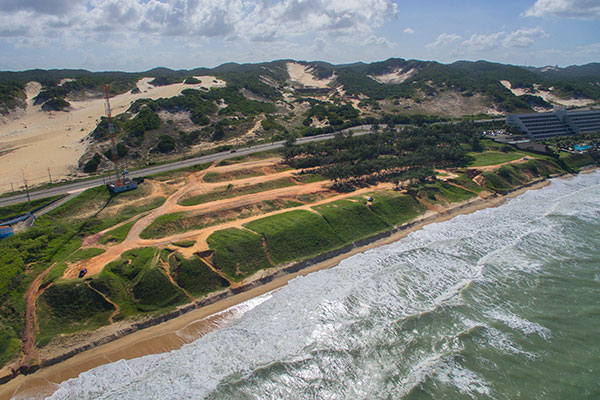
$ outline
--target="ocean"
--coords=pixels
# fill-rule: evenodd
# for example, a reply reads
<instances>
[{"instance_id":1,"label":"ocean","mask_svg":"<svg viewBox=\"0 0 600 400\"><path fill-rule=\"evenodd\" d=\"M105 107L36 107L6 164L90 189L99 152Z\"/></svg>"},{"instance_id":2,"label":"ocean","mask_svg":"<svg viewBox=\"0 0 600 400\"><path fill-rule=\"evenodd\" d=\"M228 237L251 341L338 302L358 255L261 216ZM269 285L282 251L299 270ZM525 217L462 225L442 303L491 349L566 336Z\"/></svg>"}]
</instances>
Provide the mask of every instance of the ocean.
<instances>
[{"instance_id":1,"label":"ocean","mask_svg":"<svg viewBox=\"0 0 600 400\"><path fill-rule=\"evenodd\" d=\"M350 257L333 268L294 279L284 288L247 303L225 326L175 351L100 366L60 385L51 399L498 399L600 399L600 172L596 172L567 179L557 179L543 189L530 191L499 206L427 226L397 242Z\"/></svg>"}]
</instances>

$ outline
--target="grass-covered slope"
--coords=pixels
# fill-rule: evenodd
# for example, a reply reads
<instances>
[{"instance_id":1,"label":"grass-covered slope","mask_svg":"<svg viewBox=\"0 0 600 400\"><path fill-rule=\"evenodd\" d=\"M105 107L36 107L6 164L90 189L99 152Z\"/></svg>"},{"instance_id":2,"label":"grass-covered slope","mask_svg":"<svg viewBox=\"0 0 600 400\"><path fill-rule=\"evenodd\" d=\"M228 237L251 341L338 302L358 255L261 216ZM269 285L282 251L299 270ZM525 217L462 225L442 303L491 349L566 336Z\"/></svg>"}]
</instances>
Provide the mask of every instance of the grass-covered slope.
<instances>
[{"instance_id":1,"label":"grass-covered slope","mask_svg":"<svg viewBox=\"0 0 600 400\"><path fill-rule=\"evenodd\" d=\"M374 200L370 206L371 210L391 226L399 225L407 222L415 218L425 210L425 207L410 196L387 192L374 194Z\"/></svg>"},{"instance_id":2,"label":"grass-covered slope","mask_svg":"<svg viewBox=\"0 0 600 400\"><path fill-rule=\"evenodd\" d=\"M274 263L278 264L313 256L343 245L344 241L340 238L322 216L308 211L296 210L275 215L248 223L246 227L264 236L268 250Z\"/></svg>"},{"instance_id":3,"label":"grass-covered slope","mask_svg":"<svg viewBox=\"0 0 600 400\"><path fill-rule=\"evenodd\" d=\"M176 254L169 259L171 273L178 285L194 296L198 297L214 291L224 289L228 287L228 282L212 270L201 260L195 256L189 259L185 258L178 254Z\"/></svg>"},{"instance_id":4,"label":"grass-covered slope","mask_svg":"<svg viewBox=\"0 0 600 400\"><path fill-rule=\"evenodd\" d=\"M313 208L321 214L326 221L333 229L337 236L345 242L351 242L374 234L390 228L390 225L383 219L375 213L370 210L366 203L365 199L359 198L347 200L341 200L314 207Z\"/></svg>"},{"instance_id":5,"label":"grass-covered slope","mask_svg":"<svg viewBox=\"0 0 600 400\"><path fill-rule=\"evenodd\" d=\"M37 339L40 345L47 343L51 338L58 334L75 332L84 329L92 330L107 323L109 315L114 311L114 307L109 303L98 293L92 289L84 281L61 281L53 284L44 291L38 300L38 316L40 333Z\"/></svg>"},{"instance_id":6,"label":"grass-covered slope","mask_svg":"<svg viewBox=\"0 0 600 400\"><path fill-rule=\"evenodd\" d=\"M207 240L210 249L214 251L213 262L216 268L222 271L229 277L234 280L240 280L260 269L267 268L273 266L267 257L265 249L263 245L263 238L258 234L244 230L231 228L214 232Z\"/></svg>"}]
</instances>

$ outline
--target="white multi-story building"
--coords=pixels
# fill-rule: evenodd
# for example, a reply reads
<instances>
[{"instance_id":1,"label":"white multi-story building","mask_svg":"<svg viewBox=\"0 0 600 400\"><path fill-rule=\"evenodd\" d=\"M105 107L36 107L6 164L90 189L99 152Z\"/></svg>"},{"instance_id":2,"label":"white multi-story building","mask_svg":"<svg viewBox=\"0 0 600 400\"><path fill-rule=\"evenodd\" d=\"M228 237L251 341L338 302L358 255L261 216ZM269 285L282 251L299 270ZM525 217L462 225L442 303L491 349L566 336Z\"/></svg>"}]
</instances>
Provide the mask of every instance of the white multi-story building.
<instances>
[{"instance_id":1,"label":"white multi-story building","mask_svg":"<svg viewBox=\"0 0 600 400\"><path fill-rule=\"evenodd\" d=\"M507 115L506 122L508 125L517 127L525 134L534 139L542 139L557 136L583 133L600 132L600 110L595 110L577 111L569 112L564 109L557 109L552 112L524 114L511 114Z\"/></svg>"}]
</instances>

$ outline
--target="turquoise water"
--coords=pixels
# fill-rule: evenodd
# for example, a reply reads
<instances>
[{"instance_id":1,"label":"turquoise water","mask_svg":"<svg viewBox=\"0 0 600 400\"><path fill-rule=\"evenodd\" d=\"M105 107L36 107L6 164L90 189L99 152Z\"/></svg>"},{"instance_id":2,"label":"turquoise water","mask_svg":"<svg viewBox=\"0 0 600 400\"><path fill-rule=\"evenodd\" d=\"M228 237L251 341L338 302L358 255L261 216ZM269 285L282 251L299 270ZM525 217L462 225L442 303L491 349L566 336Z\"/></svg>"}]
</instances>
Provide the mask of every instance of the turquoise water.
<instances>
[{"instance_id":1,"label":"turquoise water","mask_svg":"<svg viewBox=\"0 0 600 400\"><path fill-rule=\"evenodd\" d=\"M348 258L337 267L292 280L288 286L270 295L229 325L173 352L105 365L82 374L79 378L61 384L52 399L138 399L142 398L275 399L600 399L600 172L563 180L556 180L544 189L529 192L501 206L426 227L400 241Z\"/></svg>"}]
</instances>

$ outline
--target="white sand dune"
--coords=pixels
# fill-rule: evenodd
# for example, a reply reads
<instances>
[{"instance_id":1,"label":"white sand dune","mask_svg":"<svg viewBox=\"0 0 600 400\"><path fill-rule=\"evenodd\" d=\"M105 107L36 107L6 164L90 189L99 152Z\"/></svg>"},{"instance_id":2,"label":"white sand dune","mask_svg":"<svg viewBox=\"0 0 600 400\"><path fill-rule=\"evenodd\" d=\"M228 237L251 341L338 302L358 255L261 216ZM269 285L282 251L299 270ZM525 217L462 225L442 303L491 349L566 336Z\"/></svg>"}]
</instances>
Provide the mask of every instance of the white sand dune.
<instances>
[{"instance_id":1,"label":"white sand dune","mask_svg":"<svg viewBox=\"0 0 600 400\"><path fill-rule=\"evenodd\" d=\"M562 106L569 107L584 107L595 103L596 101L592 99L586 98L571 98L567 99L561 98L555 95L549 91L541 90L539 89L539 85L535 84L533 91L527 89L519 88L513 88L510 82L506 80L501 80L500 83L512 92L514 95L519 96L527 94L541 97L546 101L550 103L555 104Z\"/></svg>"},{"instance_id":2,"label":"white sand dune","mask_svg":"<svg viewBox=\"0 0 600 400\"><path fill-rule=\"evenodd\" d=\"M416 68L412 68L406 72L401 69L397 69L391 72L386 74L376 75L367 75L372 79L380 83L387 84L398 84L404 82L416 74L417 72Z\"/></svg>"},{"instance_id":3,"label":"white sand dune","mask_svg":"<svg viewBox=\"0 0 600 400\"><path fill-rule=\"evenodd\" d=\"M71 110L67 112L44 112L39 105L33 105L33 98L40 92L41 86L38 82L31 82L26 85L27 107L25 111L17 112L0 125L0 193L11 191L11 182L15 189L23 186L23 174L30 185L41 184L49 181L48 167L54 181L61 180L77 174L76 166L79 159L86 149L88 143L84 139L96 126L101 116L105 115L105 102L103 98L99 98L82 101L71 101ZM128 93L115 96L110 99L113 116L126 111L132 102L141 98L157 99L163 97L169 98L180 94L183 89L222 87L227 83L212 76L196 76L202 82L194 85L178 84L155 87L148 83L154 78L143 78L136 84L141 92L136 94Z\"/></svg>"},{"instance_id":4,"label":"white sand dune","mask_svg":"<svg viewBox=\"0 0 600 400\"><path fill-rule=\"evenodd\" d=\"M313 68L297 63L292 62L288 62L287 67L288 73L290 77L290 81L294 83L299 83L306 87L323 88L327 88L336 76L333 75L329 78L323 79L319 79L312 74Z\"/></svg>"}]
</instances>

